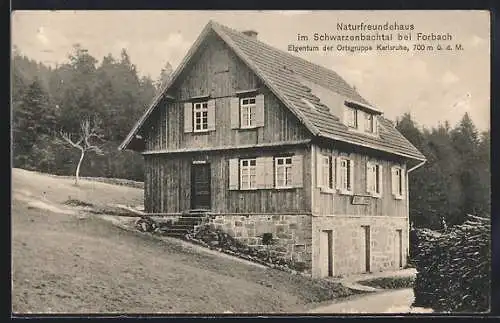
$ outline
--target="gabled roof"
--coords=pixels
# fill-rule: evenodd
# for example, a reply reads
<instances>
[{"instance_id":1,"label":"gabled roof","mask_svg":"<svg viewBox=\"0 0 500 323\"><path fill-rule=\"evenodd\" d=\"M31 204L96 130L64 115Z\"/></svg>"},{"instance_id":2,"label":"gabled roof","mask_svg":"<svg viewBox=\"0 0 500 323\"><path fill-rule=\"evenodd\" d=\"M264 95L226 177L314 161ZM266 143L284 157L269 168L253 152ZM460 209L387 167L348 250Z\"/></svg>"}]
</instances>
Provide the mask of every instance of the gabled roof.
<instances>
[{"instance_id":1,"label":"gabled roof","mask_svg":"<svg viewBox=\"0 0 500 323\"><path fill-rule=\"evenodd\" d=\"M403 136L397 131L389 120L379 116L379 137L367 135L349 130L347 126L343 124L339 117L331 113L329 107L324 103L332 101L319 98L310 87L327 89L332 96L338 95L336 99L339 103L348 102L379 113L379 110L370 105L363 97L335 72L326 68L272 47L254 38L220 24L210 21L205 27L165 87L152 103L118 149L125 149L170 87L175 81L196 51L205 37L213 30L235 53L291 111L307 128L313 135L318 136L384 151L417 160L425 160L424 156ZM316 107L312 110L307 101Z\"/></svg>"}]
</instances>

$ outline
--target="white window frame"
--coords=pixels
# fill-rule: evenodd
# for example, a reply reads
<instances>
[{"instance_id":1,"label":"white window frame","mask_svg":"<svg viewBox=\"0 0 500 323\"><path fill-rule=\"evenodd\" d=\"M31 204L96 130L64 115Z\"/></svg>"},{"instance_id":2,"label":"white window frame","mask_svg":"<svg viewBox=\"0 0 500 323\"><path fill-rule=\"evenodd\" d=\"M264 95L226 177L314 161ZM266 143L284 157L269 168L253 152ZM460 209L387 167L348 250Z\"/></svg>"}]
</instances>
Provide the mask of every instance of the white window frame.
<instances>
[{"instance_id":1,"label":"white window frame","mask_svg":"<svg viewBox=\"0 0 500 323\"><path fill-rule=\"evenodd\" d=\"M247 158L245 159L240 159L239 167L240 167L239 173L240 177L240 190L253 190L257 189L257 158ZM244 187L243 183L248 183Z\"/></svg>"},{"instance_id":2,"label":"white window frame","mask_svg":"<svg viewBox=\"0 0 500 323\"><path fill-rule=\"evenodd\" d=\"M367 186L369 186L369 182L370 183L374 186L372 187L368 187L368 190L368 191L372 196L377 197L381 197L382 191L382 187L383 183L382 178L382 166L380 163L374 162L368 162L367 164L367 168L372 168L371 172L367 172L367 176L370 175L374 177L370 179L367 177L368 182Z\"/></svg>"},{"instance_id":3,"label":"white window frame","mask_svg":"<svg viewBox=\"0 0 500 323\"><path fill-rule=\"evenodd\" d=\"M358 129L359 125L358 120L358 110L354 108L348 106L344 106L345 112L345 119L346 117L345 123L348 127L354 129Z\"/></svg>"},{"instance_id":4,"label":"white window frame","mask_svg":"<svg viewBox=\"0 0 500 323\"><path fill-rule=\"evenodd\" d=\"M397 187L396 194L393 196L397 199L403 199L404 197L405 188L403 187L404 183L403 177L404 175L403 168L395 165L394 170L399 173L395 175L397 176L397 181L396 183ZM394 180L394 178L390 179L393 180ZM391 176L392 178L392 173Z\"/></svg>"},{"instance_id":5,"label":"white window frame","mask_svg":"<svg viewBox=\"0 0 500 323\"><path fill-rule=\"evenodd\" d=\"M256 102L256 96L246 96L240 98L239 103L240 101L240 128L243 129L253 128L256 127L256 109L257 111Z\"/></svg>"},{"instance_id":6,"label":"white window frame","mask_svg":"<svg viewBox=\"0 0 500 323\"><path fill-rule=\"evenodd\" d=\"M332 156L324 155L320 155L320 159L321 161L320 165L321 169L320 173L321 175L319 179L320 182L319 185L323 190L327 191L331 191L333 190L335 186L334 182L334 176L332 166L333 161L334 162Z\"/></svg>"},{"instance_id":7,"label":"white window frame","mask_svg":"<svg viewBox=\"0 0 500 323\"><path fill-rule=\"evenodd\" d=\"M201 101L199 102L193 102L193 132L205 132L209 131L208 128L208 101ZM198 125L200 125L200 129L196 129Z\"/></svg>"},{"instance_id":8,"label":"white window frame","mask_svg":"<svg viewBox=\"0 0 500 323\"><path fill-rule=\"evenodd\" d=\"M353 193L353 187L354 183L351 182L351 179L354 178L354 173L351 177L351 172L353 172L352 165L352 160L346 157L340 157L339 159L338 172L337 176L339 176L340 185L339 189L341 194L350 195L354 194ZM345 168L341 163L345 162Z\"/></svg>"},{"instance_id":9,"label":"white window frame","mask_svg":"<svg viewBox=\"0 0 500 323\"><path fill-rule=\"evenodd\" d=\"M279 189L280 188L292 188L293 186L292 178L293 174L293 164L292 157L291 156L287 157L275 157L275 184L275 188ZM280 182L278 178L278 173L283 170L283 181ZM282 162L280 165L280 161Z\"/></svg>"}]
</instances>

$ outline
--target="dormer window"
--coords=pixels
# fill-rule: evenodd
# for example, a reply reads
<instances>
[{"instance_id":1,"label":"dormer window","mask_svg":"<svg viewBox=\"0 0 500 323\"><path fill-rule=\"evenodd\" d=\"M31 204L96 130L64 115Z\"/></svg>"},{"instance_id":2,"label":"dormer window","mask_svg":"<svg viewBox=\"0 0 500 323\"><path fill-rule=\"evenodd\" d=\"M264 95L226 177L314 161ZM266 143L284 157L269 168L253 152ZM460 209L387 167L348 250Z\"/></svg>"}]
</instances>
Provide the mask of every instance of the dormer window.
<instances>
[{"instance_id":1,"label":"dormer window","mask_svg":"<svg viewBox=\"0 0 500 323\"><path fill-rule=\"evenodd\" d=\"M345 125L349 127L349 129L356 131L363 132L369 134L377 134L377 119L376 114L370 112L363 109L358 109L351 105L344 106L344 121Z\"/></svg>"}]
</instances>

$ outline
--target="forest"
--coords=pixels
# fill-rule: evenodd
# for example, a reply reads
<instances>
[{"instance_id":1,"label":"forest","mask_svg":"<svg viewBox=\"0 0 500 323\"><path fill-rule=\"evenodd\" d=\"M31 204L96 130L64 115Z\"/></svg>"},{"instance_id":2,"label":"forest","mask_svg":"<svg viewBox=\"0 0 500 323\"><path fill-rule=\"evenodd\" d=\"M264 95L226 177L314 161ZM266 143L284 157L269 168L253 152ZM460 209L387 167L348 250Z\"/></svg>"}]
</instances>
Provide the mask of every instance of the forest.
<instances>
[{"instance_id":1,"label":"forest","mask_svg":"<svg viewBox=\"0 0 500 323\"><path fill-rule=\"evenodd\" d=\"M108 54L99 61L80 45L75 45L66 62L52 67L31 59L14 47L11 57L11 118L12 166L25 169L61 175L74 175L79 160L83 156L75 144L82 146L86 142L90 148L82 160L80 176L121 178L143 181L143 160L140 154L128 151L118 151L118 147L155 95L170 77L173 67L168 63L162 68L156 80L140 75L124 48L119 58ZM479 132L467 112L455 126L446 121L435 127L425 127L416 123L409 114L405 113L394 121L398 130L427 157L427 163L409 176L410 200L410 219L414 227L441 230L448 226L463 223L469 214L490 218L490 130ZM84 120L93 132L88 138L80 137Z\"/></svg>"}]
</instances>

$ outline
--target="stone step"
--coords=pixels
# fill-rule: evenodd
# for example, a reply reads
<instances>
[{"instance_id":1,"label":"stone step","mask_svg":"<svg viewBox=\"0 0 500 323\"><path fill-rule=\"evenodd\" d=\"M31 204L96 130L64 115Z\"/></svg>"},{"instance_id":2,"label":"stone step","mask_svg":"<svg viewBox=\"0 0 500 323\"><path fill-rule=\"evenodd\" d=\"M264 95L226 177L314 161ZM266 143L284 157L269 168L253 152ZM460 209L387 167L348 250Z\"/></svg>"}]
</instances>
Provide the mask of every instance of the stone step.
<instances>
[{"instance_id":1,"label":"stone step","mask_svg":"<svg viewBox=\"0 0 500 323\"><path fill-rule=\"evenodd\" d=\"M203 221L203 218L182 218L182 217L173 223L199 223Z\"/></svg>"},{"instance_id":2,"label":"stone step","mask_svg":"<svg viewBox=\"0 0 500 323\"><path fill-rule=\"evenodd\" d=\"M188 233L189 230L185 229L171 228L165 228L167 229L163 229L162 232L165 235L170 236L181 237Z\"/></svg>"},{"instance_id":3,"label":"stone step","mask_svg":"<svg viewBox=\"0 0 500 323\"><path fill-rule=\"evenodd\" d=\"M186 224L182 224L176 223L168 227L174 229L190 230L194 229L194 226L196 225Z\"/></svg>"}]
</instances>

